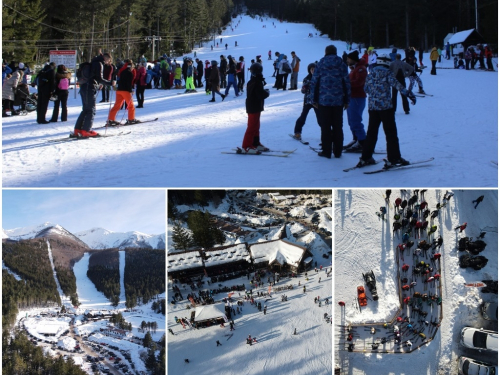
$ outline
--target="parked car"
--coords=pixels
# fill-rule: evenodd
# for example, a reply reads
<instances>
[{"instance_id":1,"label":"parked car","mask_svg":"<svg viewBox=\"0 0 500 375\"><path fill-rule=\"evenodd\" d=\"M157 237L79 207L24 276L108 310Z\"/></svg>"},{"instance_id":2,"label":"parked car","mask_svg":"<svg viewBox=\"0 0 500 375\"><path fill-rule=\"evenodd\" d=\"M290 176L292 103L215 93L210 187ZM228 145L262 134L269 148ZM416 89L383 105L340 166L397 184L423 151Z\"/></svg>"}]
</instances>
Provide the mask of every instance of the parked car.
<instances>
[{"instance_id":1,"label":"parked car","mask_svg":"<svg viewBox=\"0 0 500 375\"><path fill-rule=\"evenodd\" d=\"M497 332L474 328L472 327L466 327L462 329L461 336L461 344L469 348L474 349L491 351L498 352L498 336Z\"/></svg>"},{"instance_id":2,"label":"parked car","mask_svg":"<svg viewBox=\"0 0 500 375\"><path fill-rule=\"evenodd\" d=\"M497 367L493 365L478 361L467 357L461 356L458 360L458 375L497 375Z\"/></svg>"},{"instance_id":3,"label":"parked car","mask_svg":"<svg viewBox=\"0 0 500 375\"><path fill-rule=\"evenodd\" d=\"M481 312L484 319L497 321L497 315L498 303L494 302L483 302L481 305Z\"/></svg>"}]
</instances>

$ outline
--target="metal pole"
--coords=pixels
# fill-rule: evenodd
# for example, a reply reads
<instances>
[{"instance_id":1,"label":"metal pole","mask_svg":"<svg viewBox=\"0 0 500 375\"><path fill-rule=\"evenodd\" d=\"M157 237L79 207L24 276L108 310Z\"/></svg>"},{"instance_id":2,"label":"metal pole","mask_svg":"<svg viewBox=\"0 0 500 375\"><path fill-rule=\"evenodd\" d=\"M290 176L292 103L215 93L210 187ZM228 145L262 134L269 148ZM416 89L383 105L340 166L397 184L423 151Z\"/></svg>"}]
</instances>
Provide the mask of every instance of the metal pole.
<instances>
[{"instance_id":1,"label":"metal pole","mask_svg":"<svg viewBox=\"0 0 500 375\"><path fill-rule=\"evenodd\" d=\"M154 34L153 36L153 52L152 61L156 60L155 59L155 50L156 38Z\"/></svg>"},{"instance_id":2,"label":"metal pole","mask_svg":"<svg viewBox=\"0 0 500 375\"><path fill-rule=\"evenodd\" d=\"M478 18L478 13L477 0L475 0L475 13L476 27L476 31L480 32L479 31Z\"/></svg>"}]
</instances>

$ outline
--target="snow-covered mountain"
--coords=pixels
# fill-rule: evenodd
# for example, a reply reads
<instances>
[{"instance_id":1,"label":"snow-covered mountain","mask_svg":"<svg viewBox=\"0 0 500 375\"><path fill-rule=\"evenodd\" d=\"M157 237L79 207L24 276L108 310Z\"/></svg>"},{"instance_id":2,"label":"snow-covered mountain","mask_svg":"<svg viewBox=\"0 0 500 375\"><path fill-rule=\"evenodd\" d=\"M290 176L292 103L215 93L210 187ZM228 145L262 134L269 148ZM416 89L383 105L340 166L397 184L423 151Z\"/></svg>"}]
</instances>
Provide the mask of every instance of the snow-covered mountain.
<instances>
[{"instance_id":1,"label":"snow-covered mountain","mask_svg":"<svg viewBox=\"0 0 500 375\"><path fill-rule=\"evenodd\" d=\"M122 233L120 232L114 232L101 228L95 228L73 234L59 225L46 222L37 226L34 226L3 230L3 238L17 241L21 240L45 237L63 239L69 239L76 242L83 247L88 247L94 249L140 247L156 249L166 249L165 234L155 235L146 234L134 231Z\"/></svg>"},{"instance_id":2,"label":"snow-covered mountain","mask_svg":"<svg viewBox=\"0 0 500 375\"><path fill-rule=\"evenodd\" d=\"M165 249L165 234L157 235L150 235L135 231L127 232L115 232L102 228L92 228L92 229L76 233L75 234L78 238L84 242L90 247L95 249L137 247L143 247L155 249Z\"/></svg>"}]
</instances>

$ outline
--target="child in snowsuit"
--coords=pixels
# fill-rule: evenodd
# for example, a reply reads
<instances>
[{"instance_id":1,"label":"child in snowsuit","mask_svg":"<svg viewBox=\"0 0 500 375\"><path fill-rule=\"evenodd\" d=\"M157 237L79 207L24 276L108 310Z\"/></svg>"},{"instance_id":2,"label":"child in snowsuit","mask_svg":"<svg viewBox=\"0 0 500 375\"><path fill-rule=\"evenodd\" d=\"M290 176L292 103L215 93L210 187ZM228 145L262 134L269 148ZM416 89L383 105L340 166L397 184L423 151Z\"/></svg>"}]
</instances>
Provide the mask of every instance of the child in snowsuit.
<instances>
[{"instance_id":1,"label":"child in snowsuit","mask_svg":"<svg viewBox=\"0 0 500 375\"><path fill-rule=\"evenodd\" d=\"M195 87L193 82L194 78L194 72L195 68L193 67L193 63L191 59L188 59L187 62L186 81L186 93L192 92L196 92Z\"/></svg>"},{"instance_id":2,"label":"child in snowsuit","mask_svg":"<svg viewBox=\"0 0 500 375\"><path fill-rule=\"evenodd\" d=\"M175 69L174 80L175 88L178 89L182 88L182 69L180 65L181 64L177 64Z\"/></svg>"},{"instance_id":3,"label":"child in snowsuit","mask_svg":"<svg viewBox=\"0 0 500 375\"><path fill-rule=\"evenodd\" d=\"M248 123L246 132L243 140L242 147L244 153L259 153L262 151L268 151L268 149L260 143L260 117L261 113L264 109L264 101L269 95L269 91L264 89L265 80L262 75L262 66L258 63L254 63L250 68L251 78L247 85L246 111L248 115Z\"/></svg>"}]
</instances>

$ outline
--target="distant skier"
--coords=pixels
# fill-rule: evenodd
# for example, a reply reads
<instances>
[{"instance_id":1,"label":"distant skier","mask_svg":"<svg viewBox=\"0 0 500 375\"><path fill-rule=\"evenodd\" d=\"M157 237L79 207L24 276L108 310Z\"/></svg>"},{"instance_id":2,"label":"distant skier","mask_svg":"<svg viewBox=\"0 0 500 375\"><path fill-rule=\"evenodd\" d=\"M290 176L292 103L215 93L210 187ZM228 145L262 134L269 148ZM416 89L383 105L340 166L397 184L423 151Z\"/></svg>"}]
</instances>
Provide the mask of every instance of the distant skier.
<instances>
[{"instance_id":1,"label":"distant skier","mask_svg":"<svg viewBox=\"0 0 500 375\"><path fill-rule=\"evenodd\" d=\"M339 301L338 304L339 306L344 307L345 307L345 302L341 301Z\"/></svg>"},{"instance_id":2,"label":"distant skier","mask_svg":"<svg viewBox=\"0 0 500 375\"><path fill-rule=\"evenodd\" d=\"M387 189L386 191L386 195L385 200L388 201L389 201L391 193L392 192L391 189Z\"/></svg>"},{"instance_id":3,"label":"distant skier","mask_svg":"<svg viewBox=\"0 0 500 375\"><path fill-rule=\"evenodd\" d=\"M185 361L184 359L185 363L189 363L189 359L185 359Z\"/></svg>"},{"instance_id":4,"label":"distant skier","mask_svg":"<svg viewBox=\"0 0 500 375\"><path fill-rule=\"evenodd\" d=\"M455 193L451 192L446 191L444 197L443 196L443 201L445 200L449 201L454 194Z\"/></svg>"},{"instance_id":5,"label":"distant skier","mask_svg":"<svg viewBox=\"0 0 500 375\"><path fill-rule=\"evenodd\" d=\"M476 203L475 208L474 206L475 210L479 204L480 203L483 201L484 197L484 195L481 195L481 196L477 198L478 199L472 201L472 203Z\"/></svg>"},{"instance_id":6,"label":"distant skier","mask_svg":"<svg viewBox=\"0 0 500 375\"><path fill-rule=\"evenodd\" d=\"M222 345L219 341L219 340L216 341L217 347Z\"/></svg>"},{"instance_id":7,"label":"distant skier","mask_svg":"<svg viewBox=\"0 0 500 375\"><path fill-rule=\"evenodd\" d=\"M441 235L438 238L433 240L433 244L432 248L433 250L437 248L439 248L440 249L443 242L443 239Z\"/></svg>"},{"instance_id":8,"label":"distant skier","mask_svg":"<svg viewBox=\"0 0 500 375\"><path fill-rule=\"evenodd\" d=\"M383 220L385 217L386 211L387 213L386 207L382 206L381 208L380 206L380 212Z\"/></svg>"},{"instance_id":9,"label":"distant skier","mask_svg":"<svg viewBox=\"0 0 500 375\"><path fill-rule=\"evenodd\" d=\"M455 226L455 230L460 229L460 233L464 230L465 230L467 226L467 222L463 223L463 224L456 227Z\"/></svg>"}]
</instances>

